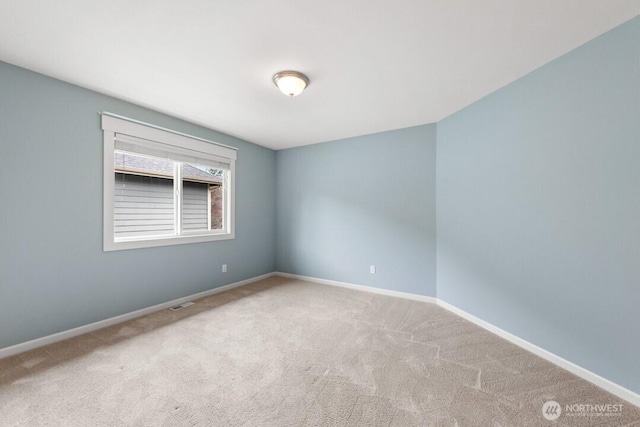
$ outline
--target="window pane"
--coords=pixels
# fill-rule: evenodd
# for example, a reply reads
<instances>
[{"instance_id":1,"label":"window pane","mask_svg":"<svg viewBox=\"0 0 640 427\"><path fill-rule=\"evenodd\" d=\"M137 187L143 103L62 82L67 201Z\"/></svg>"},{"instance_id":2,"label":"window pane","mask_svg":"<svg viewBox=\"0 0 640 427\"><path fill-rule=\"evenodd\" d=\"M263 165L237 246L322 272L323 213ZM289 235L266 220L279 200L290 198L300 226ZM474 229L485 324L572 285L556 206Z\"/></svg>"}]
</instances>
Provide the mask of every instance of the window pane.
<instances>
[{"instance_id":1,"label":"window pane","mask_svg":"<svg viewBox=\"0 0 640 427\"><path fill-rule=\"evenodd\" d=\"M173 162L124 152L114 152L115 168L114 233L116 238L131 237L175 235L175 227Z\"/></svg>"},{"instance_id":2,"label":"window pane","mask_svg":"<svg viewBox=\"0 0 640 427\"><path fill-rule=\"evenodd\" d=\"M223 185L211 185L209 189L210 195L210 210L211 214L210 221L210 226L212 230L220 230L225 228L224 221L223 222L224 214L224 196Z\"/></svg>"},{"instance_id":3,"label":"window pane","mask_svg":"<svg viewBox=\"0 0 640 427\"><path fill-rule=\"evenodd\" d=\"M184 231L207 230L224 230L223 215L223 200L224 170L199 165L183 164L183 194L182 227Z\"/></svg>"}]
</instances>

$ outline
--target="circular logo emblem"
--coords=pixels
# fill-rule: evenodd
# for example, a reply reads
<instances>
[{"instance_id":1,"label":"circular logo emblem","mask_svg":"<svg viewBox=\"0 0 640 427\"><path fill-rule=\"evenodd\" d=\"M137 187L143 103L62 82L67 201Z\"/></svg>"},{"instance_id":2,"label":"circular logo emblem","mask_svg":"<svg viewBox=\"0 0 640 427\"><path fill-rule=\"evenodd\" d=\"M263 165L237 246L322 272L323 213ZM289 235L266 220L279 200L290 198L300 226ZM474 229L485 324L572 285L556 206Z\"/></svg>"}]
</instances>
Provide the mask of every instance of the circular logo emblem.
<instances>
[{"instance_id":1,"label":"circular logo emblem","mask_svg":"<svg viewBox=\"0 0 640 427\"><path fill-rule=\"evenodd\" d=\"M548 401L543 404L542 409L542 413L545 419L550 420L555 420L560 417L562 411L559 403L555 401Z\"/></svg>"}]
</instances>

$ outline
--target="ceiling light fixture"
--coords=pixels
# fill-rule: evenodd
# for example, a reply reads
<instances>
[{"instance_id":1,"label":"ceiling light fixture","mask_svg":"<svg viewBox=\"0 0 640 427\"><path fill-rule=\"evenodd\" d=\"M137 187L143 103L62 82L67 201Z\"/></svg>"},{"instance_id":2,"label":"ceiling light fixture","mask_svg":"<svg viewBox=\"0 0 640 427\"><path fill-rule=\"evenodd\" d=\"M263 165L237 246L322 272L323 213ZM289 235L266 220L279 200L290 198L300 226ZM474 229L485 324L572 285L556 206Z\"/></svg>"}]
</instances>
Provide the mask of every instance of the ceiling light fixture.
<instances>
[{"instance_id":1,"label":"ceiling light fixture","mask_svg":"<svg viewBox=\"0 0 640 427\"><path fill-rule=\"evenodd\" d=\"M303 92L305 88L309 85L309 80L307 76L297 71L288 70L286 71L282 71L275 74L272 79L274 83L282 93L290 97L296 96Z\"/></svg>"}]
</instances>

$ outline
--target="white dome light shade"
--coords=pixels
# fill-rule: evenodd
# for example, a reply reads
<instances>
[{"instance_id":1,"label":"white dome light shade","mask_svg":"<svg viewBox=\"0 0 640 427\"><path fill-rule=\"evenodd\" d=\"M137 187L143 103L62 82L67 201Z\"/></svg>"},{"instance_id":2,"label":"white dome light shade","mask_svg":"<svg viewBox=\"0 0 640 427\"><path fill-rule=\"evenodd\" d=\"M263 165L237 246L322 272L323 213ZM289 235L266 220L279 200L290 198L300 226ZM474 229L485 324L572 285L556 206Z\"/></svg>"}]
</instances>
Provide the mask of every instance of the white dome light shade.
<instances>
[{"instance_id":1,"label":"white dome light shade","mask_svg":"<svg viewBox=\"0 0 640 427\"><path fill-rule=\"evenodd\" d=\"M282 71L277 73L273 77L273 82L283 94L292 97L300 94L308 86L309 82L308 77L301 73L296 71Z\"/></svg>"}]
</instances>

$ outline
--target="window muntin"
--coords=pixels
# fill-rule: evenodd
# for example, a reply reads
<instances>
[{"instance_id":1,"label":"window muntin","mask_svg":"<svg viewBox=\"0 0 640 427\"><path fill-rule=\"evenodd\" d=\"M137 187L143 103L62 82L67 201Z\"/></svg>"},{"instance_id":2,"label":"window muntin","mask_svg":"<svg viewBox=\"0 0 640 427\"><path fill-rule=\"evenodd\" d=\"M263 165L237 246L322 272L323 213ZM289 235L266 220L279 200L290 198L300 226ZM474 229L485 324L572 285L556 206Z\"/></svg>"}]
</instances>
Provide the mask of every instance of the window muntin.
<instances>
[{"instance_id":1,"label":"window muntin","mask_svg":"<svg viewBox=\"0 0 640 427\"><path fill-rule=\"evenodd\" d=\"M234 238L234 198L233 185L236 153L235 149L105 113L102 117L104 136L105 163L104 168L104 250L114 250L228 239Z\"/></svg>"}]
</instances>

